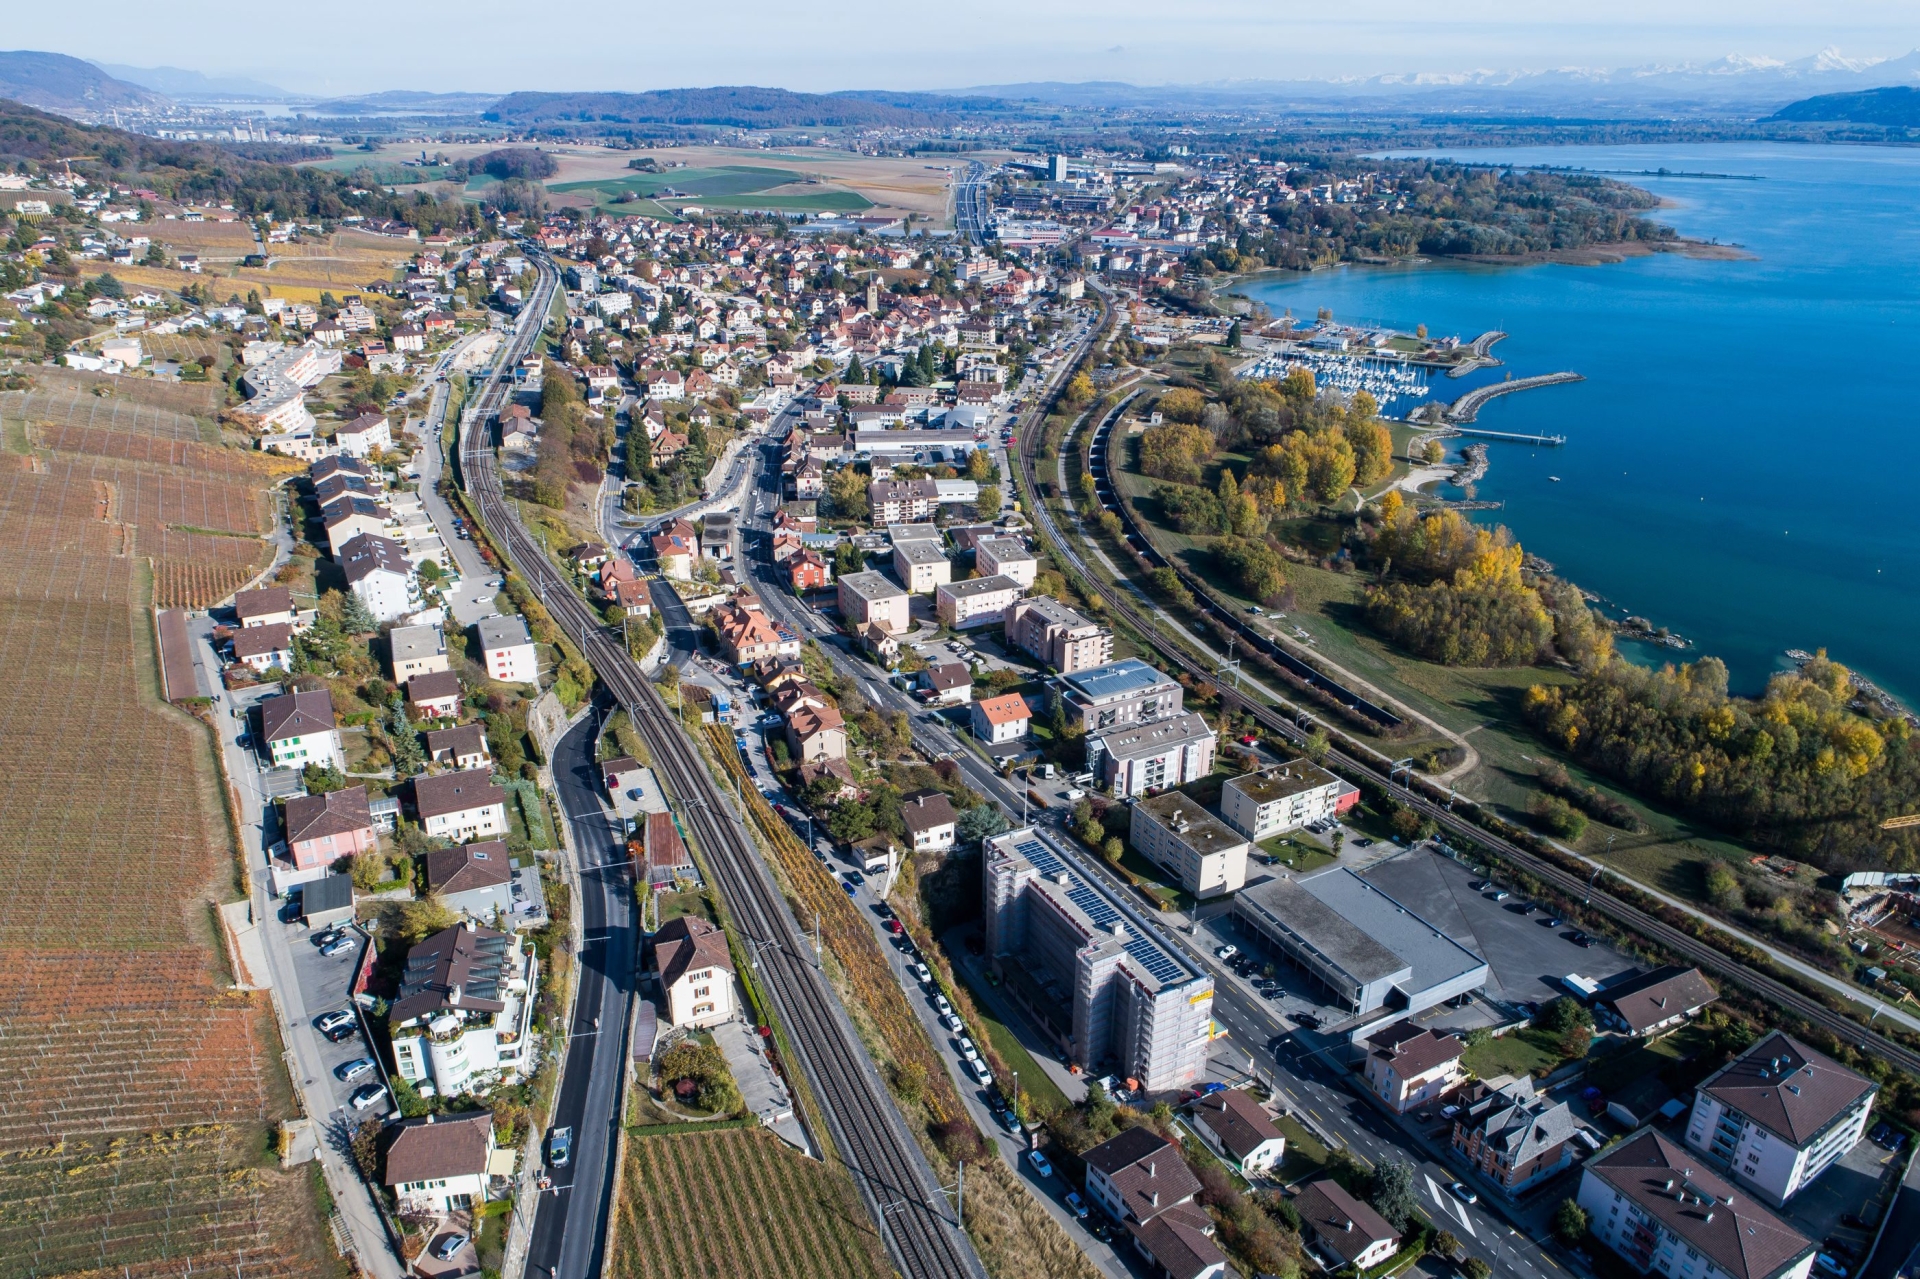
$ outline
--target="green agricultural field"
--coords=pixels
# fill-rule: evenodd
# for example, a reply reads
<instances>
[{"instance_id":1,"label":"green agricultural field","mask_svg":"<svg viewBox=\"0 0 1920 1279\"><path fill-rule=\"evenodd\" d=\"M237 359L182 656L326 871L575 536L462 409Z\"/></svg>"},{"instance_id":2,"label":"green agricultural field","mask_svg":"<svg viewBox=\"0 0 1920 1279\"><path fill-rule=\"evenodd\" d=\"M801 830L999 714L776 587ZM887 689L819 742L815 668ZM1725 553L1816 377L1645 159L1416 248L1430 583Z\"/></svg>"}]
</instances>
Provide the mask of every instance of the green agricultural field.
<instances>
[{"instance_id":1,"label":"green agricultural field","mask_svg":"<svg viewBox=\"0 0 1920 1279\"><path fill-rule=\"evenodd\" d=\"M652 211L635 201L616 203L623 194L651 201L654 207L667 212L673 204L696 203L705 208L738 209L763 209L796 212L858 212L871 207L873 203L857 193L823 183L817 192L760 193L807 182L804 174L788 169L744 165L674 170L664 173L640 173L554 184L547 189L556 197L593 193L595 208L647 213Z\"/></svg>"}]
</instances>

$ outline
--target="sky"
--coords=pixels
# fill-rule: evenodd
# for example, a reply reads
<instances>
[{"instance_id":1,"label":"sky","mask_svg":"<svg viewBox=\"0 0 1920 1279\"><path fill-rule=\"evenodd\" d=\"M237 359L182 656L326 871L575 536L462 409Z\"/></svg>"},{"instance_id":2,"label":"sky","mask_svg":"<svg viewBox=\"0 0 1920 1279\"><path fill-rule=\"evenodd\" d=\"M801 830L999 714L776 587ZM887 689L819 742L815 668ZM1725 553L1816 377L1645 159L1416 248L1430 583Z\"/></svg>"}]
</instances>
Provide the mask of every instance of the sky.
<instances>
[{"instance_id":1,"label":"sky","mask_svg":"<svg viewBox=\"0 0 1920 1279\"><path fill-rule=\"evenodd\" d=\"M90 0L83 24L61 6L13 6L3 38L8 45L133 66L170 65L216 75L247 75L298 93L332 95L401 88L441 91L626 90L747 83L802 90L947 88L1044 80L1186 84L1238 79L1323 78L1411 72L1619 67L1716 59L1731 54L1793 60L1833 45L1849 56L1894 57L1920 45L1920 4L1912 0L1612 0L1603 6L1554 0L1449 0L1443 20L1431 0L1375 0L1361 7L1305 0L971 0L965 6L740 0L715 6L621 0L558 9L488 0L449 6L406 0L379 9L249 5L241 17L228 0Z\"/></svg>"}]
</instances>

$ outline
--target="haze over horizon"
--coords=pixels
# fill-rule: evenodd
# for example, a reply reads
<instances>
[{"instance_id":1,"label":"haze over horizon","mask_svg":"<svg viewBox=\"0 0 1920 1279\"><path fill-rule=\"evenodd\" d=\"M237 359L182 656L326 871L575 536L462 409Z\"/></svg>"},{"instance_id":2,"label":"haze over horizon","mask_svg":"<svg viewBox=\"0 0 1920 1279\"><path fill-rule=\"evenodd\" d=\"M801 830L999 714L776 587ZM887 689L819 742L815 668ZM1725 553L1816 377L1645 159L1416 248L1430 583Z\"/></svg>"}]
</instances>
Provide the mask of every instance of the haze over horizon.
<instances>
[{"instance_id":1,"label":"haze over horizon","mask_svg":"<svg viewBox=\"0 0 1920 1279\"><path fill-rule=\"evenodd\" d=\"M186 68L213 76L247 76L302 95L339 96L402 88L433 91L638 90L720 84L754 84L817 92L851 89L948 89L1038 81L1118 80L1153 85L1638 66L1711 62L1732 56L1790 63L1833 46L1849 59L1884 60L1920 47L1920 7L1897 0L1859 0L1841 14L1812 14L1778 2L1620 0L1602 20L1586 14L1545 15L1519 0L1466 0L1443 22L1412 0L1388 0L1365 19L1330 15L1299 0L1193 0L1176 8L1135 0L1066 6L981 0L959 27L945 11L850 9L845 14L745 0L718 22L704 9L635 4L604 12L602 31L583 33L578 24L546 24L519 4L474 0L453 23L445 10L408 6L380 14L376 32L359 23L328 24L298 11L261 11L236 30L228 8L208 0L174 0L162 25L144 0L99 0L82 31L62 11L28 10L11 15L8 41L14 48L51 50L102 63Z\"/></svg>"}]
</instances>

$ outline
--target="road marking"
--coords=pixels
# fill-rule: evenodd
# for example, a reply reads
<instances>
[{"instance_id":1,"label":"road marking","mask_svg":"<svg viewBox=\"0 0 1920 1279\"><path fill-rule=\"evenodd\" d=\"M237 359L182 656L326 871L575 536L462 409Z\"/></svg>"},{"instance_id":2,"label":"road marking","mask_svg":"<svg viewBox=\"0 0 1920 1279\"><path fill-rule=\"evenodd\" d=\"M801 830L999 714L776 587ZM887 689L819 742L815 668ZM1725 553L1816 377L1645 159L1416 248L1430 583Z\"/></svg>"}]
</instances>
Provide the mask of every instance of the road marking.
<instances>
[{"instance_id":1,"label":"road marking","mask_svg":"<svg viewBox=\"0 0 1920 1279\"><path fill-rule=\"evenodd\" d=\"M1431 1195L1437 1205L1458 1217L1470 1237L1477 1238L1477 1232L1463 1206L1453 1199L1450 1193L1444 1195L1431 1175L1423 1174ZM1495 1240L1495 1247L1500 1241Z\"/></svg>"}]
</instances>

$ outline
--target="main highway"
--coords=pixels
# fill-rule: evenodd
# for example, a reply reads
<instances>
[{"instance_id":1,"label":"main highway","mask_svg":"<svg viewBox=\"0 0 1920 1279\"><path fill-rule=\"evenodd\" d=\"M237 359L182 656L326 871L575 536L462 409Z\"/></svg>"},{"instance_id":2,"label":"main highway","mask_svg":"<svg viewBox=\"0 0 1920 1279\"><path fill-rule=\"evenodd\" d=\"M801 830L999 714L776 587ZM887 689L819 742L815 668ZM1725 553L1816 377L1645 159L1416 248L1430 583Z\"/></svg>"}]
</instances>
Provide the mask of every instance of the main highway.
<instances>
[{"instance_id":1,"label":"main highway","mask_svg":"<svg viewBox=\"0 0 1920 1279\"><path fill-rule=\"evenodd\" d=\"M656 773L676 802L704 871L718 889L777 1026L813 1100L814 1140L848 1168L897 1265L909 1279L985 1279L984 1267L948 1207L944 1194L831 989L807 939L791 915L735 807L714 781L690 736L627 652L622 641L564 579L520 523L502 491L486 429L504 398L497 372L461 433L462 481L490 537L544 601L555 622L591 663L608 695L626 710L648 747ZM559 1252L546 1271L560 1279L588 1279L606 1226L607 1194L582 1194L589 1162L609 1171L611 1149L594 1158L586 1146L594 1120L582 1131L574 1193L552 1197L558 1221ZM532 253L540 280L511 346L530 350L542 327L558 274L543 254ZM602 1013L599 1023L610 1039L624 1039L624 1018L615 1029ZM587 1086L570 1070L561 1091ZM610 1092L617 1119L619 1089ZM576 1011L575 1034L586 1029Z\"/></svg>"}]
</instances>

